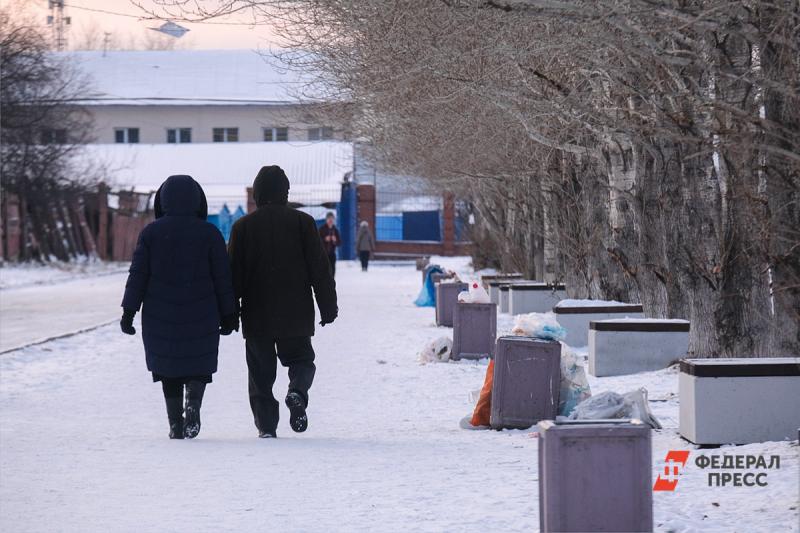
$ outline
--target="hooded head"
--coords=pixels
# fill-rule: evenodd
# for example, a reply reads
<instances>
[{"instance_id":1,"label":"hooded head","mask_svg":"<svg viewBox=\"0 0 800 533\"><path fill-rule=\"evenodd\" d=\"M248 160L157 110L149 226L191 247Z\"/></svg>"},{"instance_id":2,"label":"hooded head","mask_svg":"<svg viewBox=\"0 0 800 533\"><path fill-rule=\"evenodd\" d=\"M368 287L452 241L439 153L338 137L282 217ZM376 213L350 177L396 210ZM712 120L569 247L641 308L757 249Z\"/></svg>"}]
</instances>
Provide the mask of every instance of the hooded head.
<instances>
[{"instance_id":1,"label":"hooded head","mask_svg":"<svg viewBox=\"0 0 800 533\"><path fill-rule=\"evenodd\" d=\"M289 181L283 169L276 165L262 167L259 172L254 181L253 188L253 194L255 202L258 207L269 204L280 205L286 205L288 201L288 195L290 187Z\"/></svg>"},{"instance_id":2,"label":"hooded head","mask_svg":"<svg viewBox=\"0 0 800 533\"><path fill-rule=\"evenodd\" d=\"M156 219L165 216L195 216L205 220L208 212L206 198L201 186L189 175L172 175L159 188L156 193L154 206Z\"/></svg>"}]
</instances>

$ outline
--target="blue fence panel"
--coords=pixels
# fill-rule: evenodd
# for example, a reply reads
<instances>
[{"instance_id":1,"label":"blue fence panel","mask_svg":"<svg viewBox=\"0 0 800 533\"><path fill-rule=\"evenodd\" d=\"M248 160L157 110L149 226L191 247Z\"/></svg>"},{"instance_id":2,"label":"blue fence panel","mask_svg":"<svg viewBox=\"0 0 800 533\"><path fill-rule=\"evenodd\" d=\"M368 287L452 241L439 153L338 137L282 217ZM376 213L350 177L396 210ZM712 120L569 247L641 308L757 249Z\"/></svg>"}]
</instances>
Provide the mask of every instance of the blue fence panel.
<instances>
[{"instance_id":1,"label":"blue fence panel","mask_svg":"<svg viewBox=\"0 0 800 533\"><path fill-rule=\"evenodd\" d=\"M402 239L409 241L441 241L440 211L424 211L404 212L402 215Z\"/></svg>"},{"instance_id":2,"label":"blue fence panel","mask_svg":"<svg viewBox=\"0 0 800 533\"><path fill-rule=\"evenodd\" d=\"M403 239L403 217L401 213L396 215L376 215L375 239L381 241L398 241Z\"/></svg>"}]
</instances>

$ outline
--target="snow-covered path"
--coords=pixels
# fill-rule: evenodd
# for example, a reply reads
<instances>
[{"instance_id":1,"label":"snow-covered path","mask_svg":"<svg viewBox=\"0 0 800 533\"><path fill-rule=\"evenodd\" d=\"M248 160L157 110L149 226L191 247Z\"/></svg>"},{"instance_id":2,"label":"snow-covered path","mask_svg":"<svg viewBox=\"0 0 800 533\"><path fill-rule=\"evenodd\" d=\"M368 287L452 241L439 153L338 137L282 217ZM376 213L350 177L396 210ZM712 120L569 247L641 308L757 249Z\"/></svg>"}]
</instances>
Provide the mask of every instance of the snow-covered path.
<instances>
[{"instance_id":1,"label":"snow-covered path","mask_svg":"<svg viewBox=\"0 0 800 533\"><path fill-rule=\"evenodd\" d=\"M318 370L309 408L310 428L304 435L293 435L286 424L284 407L278 440L258 440L249 411L243 341L238 335L222 339L219 371L204 400L202 433L195 441L169 441L161 391L145 370L140 338L121 335L116 324L0 356L0 529L13 532L286 531L535 531L538 527L536 438L530 431L478 432L458 429L458 420L471 410L469 392L480 387L487 362L418 365L414 354L425 341L451 331L433 327L433 310L411 306L419 287L419 274L411 267L378 266L365 275L344 261L339 267L340 319L315 336ZM707 488L698 468L682 477L679 492L656 495L657 530L780 531L796 529L798 464L796 444L765 443L716 452L781 454L781 470L770 474L770 488ZM594 390L628 390L645 384L650 390L655 412L667 428L654 434L654 458L661 459L668 448L690 448L674 435L677 422L676 377L674 370L591 382ZM276 395L286 390L285 372L279 372Z\"/></svg>"},{"instance_id":2,"label":"snow-covered path","mask_svg":"<svg viewBox=\"0 0 800 533\"><path fill-rule=\"evenodd\" d=\"M127 276L127 272L71 280L54 284L41 284L16 288L3 289L0 293L0 353L12 349L99 325L114 319L120 315L121 296Z\"/></svg>"}]
</instances>

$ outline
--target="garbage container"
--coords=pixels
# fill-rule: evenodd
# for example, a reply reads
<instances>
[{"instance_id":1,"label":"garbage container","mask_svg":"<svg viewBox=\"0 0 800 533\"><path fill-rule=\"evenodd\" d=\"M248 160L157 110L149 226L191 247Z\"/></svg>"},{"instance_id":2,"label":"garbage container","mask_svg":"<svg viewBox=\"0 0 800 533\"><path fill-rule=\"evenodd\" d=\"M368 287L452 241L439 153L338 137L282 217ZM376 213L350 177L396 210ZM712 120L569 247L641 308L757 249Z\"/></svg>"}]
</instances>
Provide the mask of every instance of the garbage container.
<instances>
[{"instance_id":1,"label":"garbage container","mask_svg":"<svg viewBox=\"0 0 800 533\"><path fill-rule=\"evenodd\" d=\"M530 337L512 336L499 337L496 344L494 373L492 391L490 424L494 429L511 428L526 429L542 420L555 419L558 410L561 372L560 368L561 346L559 342L541 340Z\"/></svg>"},{"instance_id":2,"label":"garbage container","mask_svg":"<svg viewBox=\"0 0 800 533\"><path fill-rule=\"evenodd\" d=\"M456 303L454 310L453 325L453 346L451 359L455 360L462 359L478 359L493 356L496 338L497 305L490 303Z\"/></svg>"},{"instance_id":3,"label":"garbage container","mask_svg":"<svg viewBox=\"0 0 800 533\"><path fill-rule=\"evenodd\" d=\"M459 293L468 289L468 284L460 282L441 282L436 285L436 322L437 326L442 326L453 327L453 319L454 309L457 302L457 298Z\"/></svg>"},{"instance_id":4,"label":"garbage container","mask_svg":"<svg viewBox=\"0 0 800 533\"><path fill-rule=\"evenodd\" d=\"M649 426L638 420L592 420L558 423L548 420L539 423L538 457L539 461L539 501L540 531L545 532L653 532L651 435Z\"/></svg>"}]
</instances>

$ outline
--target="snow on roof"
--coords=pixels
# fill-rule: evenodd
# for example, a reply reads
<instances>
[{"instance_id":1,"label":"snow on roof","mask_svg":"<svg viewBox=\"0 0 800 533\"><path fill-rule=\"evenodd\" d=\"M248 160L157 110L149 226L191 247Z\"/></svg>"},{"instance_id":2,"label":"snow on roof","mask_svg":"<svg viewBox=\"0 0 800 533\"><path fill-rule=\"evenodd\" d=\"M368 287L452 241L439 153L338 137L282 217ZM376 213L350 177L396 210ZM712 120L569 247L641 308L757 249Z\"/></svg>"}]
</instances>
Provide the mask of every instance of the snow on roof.
<instances>
[{"instance_id":1,"label":"snow on roof","mask_svg":"<svg viewBox=\"0 0 800 533\"><path fill-rule=\"evenodd\" d=\"M353 149L351 143L327 141L307 143L282 142L242 143L141 144L98 144L85 146L82 155L107 172L107 181L113 189L133 189L140 192L155 191L168 176L175 174L187 174L193 176L204 188L211 212L217 212L225 203L232 211L239 205L246 209L246 188L250 186L259 169L266 165L279 165L284 169L291 183L289 201L308 205L316 205L340 201L342 183L346 174L353 169Z\"/></svg>"},{"instance_id":2,"label":"snow on roof","mask_svg":"<svg viewBox=\"0 0 800 533\"><path fill-rule=\"evenodd\" d=\"M295 72L288 72L277 67L269 56L253 50L172 50L164 51L84 51L64 53L76 60L76 65L90 78L91 94L80 104L89 105L237 105L299 103L295 96L303 85L302 77Z\"/></svg>"}]
</instances>

